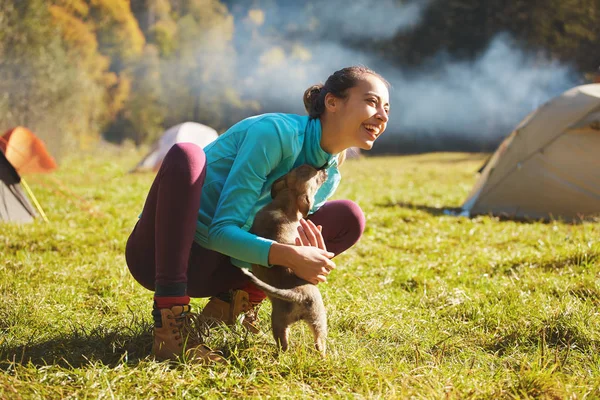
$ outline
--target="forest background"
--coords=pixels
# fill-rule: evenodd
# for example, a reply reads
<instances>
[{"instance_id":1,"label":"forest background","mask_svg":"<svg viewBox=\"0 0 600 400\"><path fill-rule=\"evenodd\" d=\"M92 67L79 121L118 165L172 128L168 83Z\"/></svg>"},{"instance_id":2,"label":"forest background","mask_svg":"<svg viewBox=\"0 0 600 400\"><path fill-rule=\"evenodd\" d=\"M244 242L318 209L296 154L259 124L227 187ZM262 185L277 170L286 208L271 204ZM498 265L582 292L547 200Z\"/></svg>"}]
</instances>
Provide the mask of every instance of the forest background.
<instances>
[{"instance_id":1,"label":"forest background","mask_svg":"<svg viewBox=\"0 0 600 400\"><path fill-rule=\"evenodd\" d=\"M440 150L489 151L527 114L552 97L574 86L593 81L600 65L600 3L596 0L383 0L377 1L199 0L0 0L0 132L22 124L43 138L56 158L68 152L93 148L102 140L119 144L132 143L137 146L151 143L168 127L188 120L207 124L221 132L243 117L264 112L303 112L301 97L305 88L324 79L337 68L358 64L370 66L391 82L391 124L373 153L403 153Z\"/></svg>"}]
</instances>

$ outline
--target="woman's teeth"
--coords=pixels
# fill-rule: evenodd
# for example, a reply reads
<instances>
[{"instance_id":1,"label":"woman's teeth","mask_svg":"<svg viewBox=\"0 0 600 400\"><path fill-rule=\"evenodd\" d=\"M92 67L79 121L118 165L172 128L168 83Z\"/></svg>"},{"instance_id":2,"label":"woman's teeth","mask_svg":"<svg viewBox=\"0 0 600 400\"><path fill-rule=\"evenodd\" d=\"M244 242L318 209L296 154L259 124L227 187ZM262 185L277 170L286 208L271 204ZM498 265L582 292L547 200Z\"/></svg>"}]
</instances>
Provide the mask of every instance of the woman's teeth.
<instances>
[{"instance_id":1,"label":"woman's teeth","mask_svg":"<svg viewBox=\"0 0 600 400\"><path fill-rule=\"evenodd\" d=\"M374 125L366 124L362 125L370 132L376 135L379 133L379 127L378 127Z\"/></svg>"}]
</instances>

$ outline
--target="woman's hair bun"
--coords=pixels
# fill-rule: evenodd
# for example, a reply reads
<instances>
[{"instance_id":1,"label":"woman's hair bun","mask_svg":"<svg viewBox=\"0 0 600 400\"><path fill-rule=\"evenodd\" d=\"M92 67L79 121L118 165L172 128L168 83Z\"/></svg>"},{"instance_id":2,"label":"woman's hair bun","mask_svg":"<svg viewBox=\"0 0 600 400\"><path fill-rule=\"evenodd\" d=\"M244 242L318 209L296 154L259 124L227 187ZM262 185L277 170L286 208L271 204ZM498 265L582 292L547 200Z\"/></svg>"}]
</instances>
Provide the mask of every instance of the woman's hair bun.
<instances>
[{"instance_id":1,"label":"woman's hair bun","mask_svg":"<svg viewBox=\"0 0 600 400\"><path fill-rule=\"evenodd\" d=\"M305 108L309 115L311 114L315 107L319 96L323 87L323 84L318 84L310 86L305 92L303 100Z\"/></svg>"}]
</instances>

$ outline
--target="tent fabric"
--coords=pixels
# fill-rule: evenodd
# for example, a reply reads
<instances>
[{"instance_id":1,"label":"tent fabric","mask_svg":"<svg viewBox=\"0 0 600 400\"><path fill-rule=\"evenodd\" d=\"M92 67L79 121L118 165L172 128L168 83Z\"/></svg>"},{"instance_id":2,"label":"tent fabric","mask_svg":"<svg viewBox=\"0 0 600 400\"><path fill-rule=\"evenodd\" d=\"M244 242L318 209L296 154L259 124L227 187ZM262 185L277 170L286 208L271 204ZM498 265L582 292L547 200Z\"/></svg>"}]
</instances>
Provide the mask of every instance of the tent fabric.
<instances>
[{"instance_id":1,"label":"tent fabric","mask_svg":"<svg viewBox=\"0 0 600 400\"><path fill-rule=\"evenodd\" d=\"M56 162L48 152L42 140L37 137L36 135L26 128L19 126L6 132L0 139L0 149L5 155L8 160L20 175L51 172L57 168Z\"/></svg>"},{"instance_id":2,"label":"tent fabric","mask_svg":"<svg viewBox=\"0 0 600 400\"><path fill-rule=\"evenodd\" d=\"M203 148L216 139L219 136L216 130L208 126L199 123L191 122L184 122L184 123L171 127L165 131L159 140L153 145L152 149L138 164L132 171L138 171L150 170L157 171L161 164L169 149L176 143L189 142L194 143Z\"/></svg>"},{"instance_id":3,"label":"tent fabric","mask_svg":"<svg viewBox=\"0 0 600 400\"><path fill-rule=\"evenodd\" d=\"M9 222L31 222L35 218L36 214L31 204L25 195L20 185L21 178L18 173L5 156L3 152L0 152L0 221Z\"/></svg>"},{"instance_id":4,"label":"tent fabric","mask_svg":"<svg viewBox=\"0 0 600 400\"><path fill-rule=\"evenodd\" d=\"M486 165L462 207L470 215L489 214L521 219L559 219L574 221L586 216L600 214L600 127L600 84L590 84L576 87L551 100L527 116L501 144Z\"/></svg>"}]
</instances>

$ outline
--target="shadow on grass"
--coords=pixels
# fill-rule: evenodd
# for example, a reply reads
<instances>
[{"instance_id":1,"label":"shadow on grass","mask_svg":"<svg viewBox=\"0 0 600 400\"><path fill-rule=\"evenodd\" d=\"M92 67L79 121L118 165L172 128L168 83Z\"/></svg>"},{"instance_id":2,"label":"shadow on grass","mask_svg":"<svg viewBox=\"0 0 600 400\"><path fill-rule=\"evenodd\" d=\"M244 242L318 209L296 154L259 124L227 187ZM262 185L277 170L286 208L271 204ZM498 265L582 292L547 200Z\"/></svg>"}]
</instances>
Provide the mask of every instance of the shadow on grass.
<instances>
[{"instance_id":1,"label":"shadow on grass","mask_svg":"<svg viewBox=\"0 0 600 400\"><path fill-rule=\"evenodd\" d=\"M515 260L497 265L494 269L494 272L499 272L507 275L514 272L518 272L520 268L527 267L535 267L545 271L559 271L571 267L591 265L597 263L600 259L600 254L593 252L587 253L576 253L568 256L545 259L532 260L531 258Z\"/></svg>"},{"instance_id":2,"label":"shadow on grass","mask_svg":"<svg viewBox=\"0 0 600 400\"><path fill-rule=\"evenodd\" d=\"M514 222L524 224L533 224L535 223L548 224L556 222L573 225L579 225L585 222L600 222L600 217L594 215L590 216L581 216L575 219L569 220L563 220L559 218L535 219L521 217L517 217L505 215L477 214L467 218L474 218L480 216L487 216L491 218L495 218L500 222ZM422 204L418 204L407 202L389 202L385 203L379 203L375 206L386 208L392 208L396 207L422 211L434 216L441 216L445 215L452 216L456 216L463 211L461 207L435 207Z\"/></svg>"},{"instance_id":3,"label":"shadow on grass","mask_svg":"<svg viewBox=\"0 0 600 400\"><path fill-rule=\"evenodd\" d=\"M37 367L52 365L70 369L79 368L95 364L100 364L113 368L124 363L131 365L135 365L145 360L152 360L151 352L153 340L153 324L146 322L137 322L127 327L107 327L100 325L88 330L82 327L73 327L71 332L48 340L38 341L34 337L30 340L30 344L11 346L0 339L0 371L10 370L15 363L23 365L32 364ZM232 355L251 350L255 344L251 334L242 327L212 327L206 343L213 349L220 351L223 357L235 359Z\"/></svg>"},{"instance_id":4,"label":"shadow on grass","mask_svg":"<svg viewBox=\"0 0 600 400\"><path fill-rule=\"evenodd\" d=\"M66 335L39 342L11 347L10 345L0 345L0 370L6 370L12 363L25 364L33 364L37 366L55 365L67 368L76 368L95 363L99 363L109 366L114 367L123 362L136 364L150 354L152 339L152 328L149 323L128 328L107 328L100 326L87 331L83 328L74 328L72 332Z\"/></svg>"},{"instance_id":5,"label":"shadow on grass","mask_svg":"<svg viewBox=\"0 0 600 400\"><path fill-rule=\"evenodd\" d=\"M460 212L462 209L459 207L435 207L407 202L389 202L385 203L380 203L375 205L386 208L392 208L397 207L410 209L415 210L423 211L432 215L435 216L449 215Z\"/></svg>"},{"instance_id":6,"label":"shadow on grass","mask_svg":"<svg viewBox=\"0 0 600 400\"><path fill-rule=\"evenodd\" d=\"M541 326L531 327L527 328L522 326L515 327L492 338L482 346L486 350L495 354L502 355L509 353L519 347L529 347L535 351L539 351L540 346L565 350L570 350L577 349L583 352L591 351L595 353L599 350L600 342L583 327L570 321L569 317L562 315L551 317L541 322Z\"/></svg>"}]
</instances>

